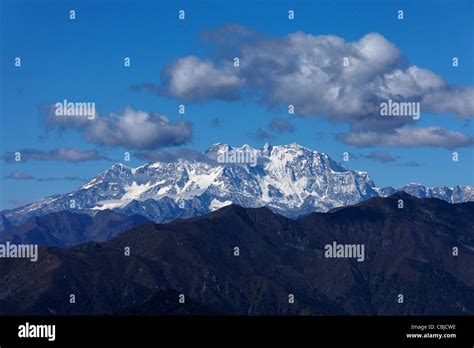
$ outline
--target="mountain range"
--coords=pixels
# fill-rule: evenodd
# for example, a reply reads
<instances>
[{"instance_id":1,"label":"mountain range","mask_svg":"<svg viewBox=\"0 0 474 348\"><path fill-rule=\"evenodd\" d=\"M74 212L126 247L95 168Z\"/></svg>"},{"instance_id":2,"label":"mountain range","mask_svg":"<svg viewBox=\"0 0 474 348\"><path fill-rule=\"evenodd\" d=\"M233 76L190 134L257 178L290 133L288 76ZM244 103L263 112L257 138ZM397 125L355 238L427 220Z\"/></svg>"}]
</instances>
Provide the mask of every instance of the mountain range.
<instances>
[{"instance_id":1,"label":"mountain range","mask_svg":"<svg viewBox=\"0 0 474 348\"><path fill-rule=\"evenodd\" d=\"M400 191L387 198L375 197L351 206L334 209L325 213L312 213L297 219L289 219L266 208L244 208L233 204L199 217L175 220L166 224L142 223L102 243L90 242L68 248L40 247L38 262L25 259L0 259L0 314L80 315L91 314L168 315L172 314L307 315L470 315L474 314L474 210L474 202L453 204L434 198L418 199ZM327 258L325 247L334 243L357 243L365 246L365 257L362 263L353 258ZM71 293L75 295L75 304L69 301ZM398 206L400 198L404 203L403 209ZM179 302L181 294L185 296L184 303Z\"/></svg>"},{"instance_id":2,"label":"mountain range","mask_svg":"<svg viewBox=\"0 0 474 348\"><path fill-rule=\"evenodd\" d=\"M101 210L92 216L87 214L80 214L67 211L61 211L39 216L33 216L18 226L11 226L0 234L0 243L8 241L17 244L34 244L59 247L68 247L90 241L102 242L110 239L114 237L118 234L149 220L139 215L124 216L109 210Z\"/></svg>"},{"instance_id":3,"label":"mountain range","mask_svg":"<svg viewBox=\"0 0 474 348\"><path fill-rule=\"evenodd\" d=\"M96 176L73 192L51 196L21 207L3 211L1 217L0 230L5 230L11 225L18 226L32 217L60 211L82 212L91 215L103 210L111 210L126 216L139 215L158 223L206 214L227 205L236 204L245 207L267 207L277 213L294 219L313 212L324 212L333 208L351 205L378 196L385 197L397 191L404 191L418 198L439 198L452 203L474 201L474 188L470 186L458 186L451 188L443 186L428 188L420 184L411 184L396 189L391 187L377 188L367 172L350 170L327 155L296 144L273 146L266 144L260 150L247 145L238 148L220 143L213 145L201 155L188 158L165 159L133 168L118 163ZM221 154L237 152L255 153L258 160L255 166L239 163L219 163L218 159Z\"/></svg>"}]
</instances>

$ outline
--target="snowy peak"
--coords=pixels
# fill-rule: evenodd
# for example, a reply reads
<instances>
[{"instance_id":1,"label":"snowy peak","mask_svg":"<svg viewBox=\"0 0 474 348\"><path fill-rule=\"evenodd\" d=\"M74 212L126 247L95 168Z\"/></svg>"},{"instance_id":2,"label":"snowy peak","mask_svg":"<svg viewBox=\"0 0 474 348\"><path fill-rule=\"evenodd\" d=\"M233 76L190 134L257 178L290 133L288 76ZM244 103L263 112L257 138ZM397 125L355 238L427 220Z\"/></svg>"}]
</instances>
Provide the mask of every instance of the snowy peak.
<instances>
[{"instance_id":1,"label":"snowy peak","mask_svg":"<svg viewBox=\"0 0 474 348\"><path fill-rule=\"evenodd\" d=\"M390 195L397 191L404 191L416 197L436 197L453 203L474 200L474 189L469 186L427 188L420 184L410 184L401 188L377 188L366 172L350 170L327 155L295 143L273 146L267 143L259 150L247 144L240 147L233 147L224 143L217 143L209 147L201 156L149 163L133 169L121 163L115 164L74 191L63 195L52 196L25 206L4 212L5 217L14 224L21 222L32 216L65 210L86 212L92 214L101 210L110 209L127 215L138 214L158 222L168 221L180 217L189 217L204 214L230 204L236 204L246 207L267 207L288 217L295 217L316 211L323 212L333 208L355 204L372 197ZM226 154L233 153L233 156L222 156Z\"/></svg>"},{"instance_id":2,"label":"snowy peak","mask_svg":"<svg viewBox=\"0 0 474 348\"><path fill-rule=\"evenodd\" d=\"M470 186L461 186L457 185L452 188L445 186L438 186L431 188L425 187L424 185L417 183L412 183L395 189L392 187L384 187L386 188L376 189L380 196L385 197L390 195L398 191L402 191L418 198L436 198L444 200L451 203L459 203L471 201L474 201L474 187Z\"/></svg>"},{"instance_id":3,"label":"snowy peak","mask_svg":"<svg viewBox=\"0 0 474 348\"><path fill-rule=\"evenodd\" d=\"M263 147L263 152L261 153L265 156L269 156L270 155L272 150L272 146L268 143L265 143Z\"/></svg>"},{"instance_id":4,"label":"snowy peak","mask_svg":"<svg viewBox=\"0 0 474 348\"><path fill-rule=\"evenodd\" d=\"M265 163L265 160L288 163L306 163L310 160L319 166L338 172L344 172L349 170L344 165L331 159L327 154L312 150L296 143L292 143L287 145L279 145L273 146L267 143L260 149L255 148L250 145L246 144L240 147L233 147L227 144L221 143L216 143L209 147L204 153L208 155L217 154L239 152L249 152L254 154L258 157L264 160L258 163ZM215 155L209 158L215 159Z\"/></svg>"},{"instance_id":5,"label":"snowy peak","mask_svg":"<svg viewBox=\"0 0 474 348\"><path fill-rule=\"evenodd\" d=\"M203 153L207 154L214 153L221 153L227 151L231 151L232 149L232 147L230 145L222 143L217 143L212 145Z\"/></svg>"}]
</instances>

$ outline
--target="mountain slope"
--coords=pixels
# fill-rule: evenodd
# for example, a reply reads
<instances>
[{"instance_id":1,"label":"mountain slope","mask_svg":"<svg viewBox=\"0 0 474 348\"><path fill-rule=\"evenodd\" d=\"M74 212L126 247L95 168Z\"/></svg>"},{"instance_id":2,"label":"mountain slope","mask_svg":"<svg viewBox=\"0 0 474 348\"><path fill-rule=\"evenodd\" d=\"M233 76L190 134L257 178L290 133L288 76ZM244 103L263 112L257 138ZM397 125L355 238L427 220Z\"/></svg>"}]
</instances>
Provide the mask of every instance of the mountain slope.
<instances>
[{"instance_id":1,"label":"mountain slope","mask_svg":"<svg viewBox=\"0 0 474 348\"><path fill-rule=\"evenodd\" d=\"M444 186L439 186L432 188L428 188L421 184L416 183L412 183L395 189L391 187L388 187L378 190L379 196L385 197L390 195L397 191L402 191L418 198L436 198L444 200L451 203L459 203L471 201L474 201L474 187L470 186L456 186L452 188Z\"/></svg>"},{"instance_id":2,"label":"mountain slope","mask_svg":"<svg viewBox=\"0 0 474 348\"><path fill-rule=\"evenodd\" d=\"M0 215L0 231L2 231L10 229L10 228L14 226L12 224L4 215Z\"/></svg>"},{"instance_id":3,"label":"mountain slope","mask_svg":"<svg viewBox=\"0 0 474 348\"><path fill-rule=\"evenodd\" d=\"M2 212L16 226L33 217L64 210L91 214L99 210L111 209L125 215L142 215L156 222L166 222L174 219L202 215L230 204L236 204L246 207L267 207L280 214L293 218L317 211L324 212L336 207L347 206L377 196L387 196L397 191L394 187L377 188L367 173L348 169L325 154L294 144L273 147L267 144L261 149L254 149L247 144L237 149L225 144L214 144L201 157L149 163L134 169L117 163L71 193L49 197L29 205ZM454 203L474 200L474 189L469 186L451 188L443 187L429 189L416 183L399 189L420 198L435 197ZM231 153L244 155L255 154L255 163L241 163L222 163L219 158Z\"/></svg>"},{"instance_id":4,"label":"mountain slope","mask_svg":"<svg viewBox=\"0 0 474 348\"><path fill-rule=\"evenodd\" d=\"M92 216L85 214L77 214L67 211L52 213L40 217L33 216L24 223L19 226L11 227L5 231L0 236L0 242L4 242L8 241L19 244L36 244L49 246L64 247L70 246L89 241L103 241L108 240L120 233L149 220L139 215L126 216L118 214L109 210L104 210L98 212Z\"/></svg>"},{"instance_id":5,"label":"mountain slope","mask_svg":"<svg viewBox=\"0 0 474 348\"><path fill-rule=\"evenodd\" d=\"M386 198L374 198L350 207L338 208L327 213L314 213L297 220L288 219L265 208L250 209L231 205L204 216L162 224L144 223L104 243L89 243L69 249L42 248L39 261L35 264L25 260L0 260L0 302L8 304L8 310L29 313L79 314L128 312L133 313L147 313L147 303L160 304L157 292L167 290L179 291L191 301L224 314L277 315L297 314L419 315L474 314L474 203L451 204L437 199L417 199L402 192ZM352 258L325 258L325 246L334 242L365 244L365 259L362 263ZM76 294L77 302L72 306L67 301L70 292ZM459 247L459 256L453 256L453 246ZM404 209L397 208L399 199L404 200ZM289 294L294 294L295 303L288 303ZM129 247L132 256L124 256L124 249ZM402 304L397 301L399 294L405 296ZM234 254L237 246L240 254Z\"/></svg>"}]
</instances>

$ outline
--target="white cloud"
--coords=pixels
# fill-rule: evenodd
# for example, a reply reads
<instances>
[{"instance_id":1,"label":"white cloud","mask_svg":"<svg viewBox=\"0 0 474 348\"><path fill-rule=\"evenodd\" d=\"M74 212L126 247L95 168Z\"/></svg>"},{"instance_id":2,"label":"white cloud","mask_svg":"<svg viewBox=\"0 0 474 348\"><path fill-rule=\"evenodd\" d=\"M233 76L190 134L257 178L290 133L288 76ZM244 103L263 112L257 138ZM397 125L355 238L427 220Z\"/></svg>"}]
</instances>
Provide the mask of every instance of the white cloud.
<instances>
[{"instance_id":1,"label":"white cloud","mask_svg":"<svg viewBox=\"0 0 474 348\"><path fill-rule=\"evenodd\" d=\"M216 97L220 99L239 99L239 90L243 83L243 80L235 75L235 68L231 65L225 66L218 68L211 61L204 61L194 56L188 56L180 59L168 66L163 75L168 79L168 90L169 94L175 97L194 100Z\"/></svg>"},{"instance_id":2,"label":"white cloud","mask_svg":"<svg viewBox=\"0 0 474 348\"><path fill-rule=\"evenodd\" d=\"M285 107L289 104L294 104L296 114L303 116L322 116L334 121L349 124L353 132L372 131L389 132L415 122L411 119L399 117L387 118L381 117L379 111L380 103L388 100L410 102L420 102L422 113L446 113L461 117L474 116L474 87L453 87L440 76L429 70L409 65L398 47L377 33L370 33L352 43L334 35L314 35L298 32L279 38L266 37L239 27L232 32L233 28L227 26L213 34L207 34L208 41L215 44L217 52L225 50L239 55L240 68L232 68L232 57L223 54L214 61L200 59L194 56L187 56L179 59L165 69L165 79L162 86L172 96L189 100L217 99L230 100L244 96L256 97L271 107ZM348 58L349 66L344 66L344 58ZM240 35L244 36L244 40L235 39Z\"/></svg>"},{"instance_id":3,"label":"white cloud","mask_svg":"<svg viewBox=\"0 0 474 348\"><path fill-rule=\"evenodd\" d=\"M88 127L85 136L86 141L99 143L111 146L119 146L136 148L140 149L155 148L166 146L173 146L183 144L189 140L192 134L190 123L185 121L179 121L172 124L166 116L152 114L142 111L136 111L128 107L121 115L111 114L105 117L100 117Z\"/></svg>"},{"instance_id":4,"label":"white cloud","mask_svg":"<svg viewBox=\"0 0 474 348\"><path fill-rule=\"evenodd\" d=\"M33 180L36 179L32 176L28 174L18 171L14 171L4 178L15 180Z\"/></svg>"},{"instance_id":5,"label":"white cloud","mask_svg":"<svg viewBox=\"0 0 474 348\"><path fill-rule=\"evenodd\" d=\"M165 116L142 111L137 111L127 107L121 114L111 113L105 116L96 115L95 119L83 121L79 122L73 118L67 117L55 117L50 114L46 117L47 126L51 128L55 126L61 131L70 128L75 129L82 133L83 138L88 142L100 144L113 147L118 146L137 149L150 149L171 146L176 146L184 144L192 138L192 128L190 122L181 120L176 122L172 122Z\"/></svg>"},{"instance_id":6,"label":"white cloud","mask_svg":"<svg viewBox=\"0 0 474 348\"><path fill-rule=\"evenodd\" d=\"M370 131L364 132L342 133L337 135L338 139L343 141L347 144L359 147L381 146L392 147L408 147L431 146L442 147L450 149L461 147L469 146L474 143L474 138L461 132L454 131L439 127L433 126L424 128L401 128L389 133Z\"/></svg>"},{"instance_id":7,"label":"white cloud","mask_svg":"<svg viewBox=\"0 0 474 348\"><path fill-rule=\"evenodd\" d=\"M34 149L22 149L18 151L21 155L21 161L28 161L32 160L39 161L54 161L77 162L101 160L106 160L107 158L99 153L95 150L83 150L75 148L67 147L59 148L47 151L42 151ZM4 160L9 163L14 162L15 154L11 152L4 153Z\"/></svg>"}]
</instances>

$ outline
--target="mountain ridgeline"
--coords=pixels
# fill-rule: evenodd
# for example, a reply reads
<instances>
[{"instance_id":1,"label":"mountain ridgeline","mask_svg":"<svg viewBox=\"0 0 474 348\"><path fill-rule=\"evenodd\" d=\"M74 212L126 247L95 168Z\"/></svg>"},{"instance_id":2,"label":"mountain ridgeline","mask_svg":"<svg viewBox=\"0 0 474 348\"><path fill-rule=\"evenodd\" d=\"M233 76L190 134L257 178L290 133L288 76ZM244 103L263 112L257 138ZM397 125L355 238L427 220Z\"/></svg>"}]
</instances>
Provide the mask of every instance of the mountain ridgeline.
<instances>
[{"instance_id":1,"label":"mountain ridgeline","mask_svg":"<svg viewBox=\"0 0 474 348\"><path fill-rule=\"evenodd\" d=\"M91 216L87 214L79 214L68 211L62 211L40 216L33 216L19 226L10 226L0 234L0 242L10 242L18 244L35 244L47 246L63 247L67 247L90 241L94 241L99 242L109 240L118 234L149 220L139 215L124 216L109 210L102 210Z\"/></svg>"},{"instance_id":2,"label":"mountain ridgeline","mask_svg":"<svg viewBox=\"0 0 474 348\"><path fill-rule=\"evenodd\" d=\"M41 246L37 263L24 259L0 259L0 314L74 315L79 314L172 315L233 314L247 315L474 315L474 202L451 204L439 199L419 199L400 192L386 198L375 197L351 206L334 209L325 213L313 213L297 219L289 219L266 208L246 208L236 205L230 205L203 216L176 220L166 224L142 223L102 243L90 242L66 249ZM363 261L350 257L328 257L326 247L334 243L345 245L363 245L365 253ZM75 295L75 303L70 303L70 294Z\"/></svg>"},{"instance_id":3,"label":"mountain ridgeline","mask_svg":"<svg viewBox=\"0 0 474 348\"><path fill-rule=\"evenodd\" d=\"M267 207L279 214L293 219L316 211L324 212L334 208L355 204L373 197L388 196L397 191L403 191L420 198L439 198L451 203L474 201L474 190L472 186L458 186L450 188L443 186L428 188L420 184L412 184L396 189L391 187L377 188L367 172L350 170L327 155L296 144L277 146L266 145L260 149L255 149L248 145L236 148L220 143L212 146L202 154L185 158L164 159L135 168L131 168L119 163L99 174L73 192L52 196L24 206L1 212L0 231L7 229L9 224L17 226L33 217L61 211L79 212L92 215L102 210L112 210L117 213L128 216L139 215L158 223L168 222L177 218L185 218L203 215L230 204L237 204L244 207ZM255 163L222 163L218 157L224 154L239 153L255 153Z\"/></svg>"}]
</instances>

